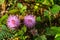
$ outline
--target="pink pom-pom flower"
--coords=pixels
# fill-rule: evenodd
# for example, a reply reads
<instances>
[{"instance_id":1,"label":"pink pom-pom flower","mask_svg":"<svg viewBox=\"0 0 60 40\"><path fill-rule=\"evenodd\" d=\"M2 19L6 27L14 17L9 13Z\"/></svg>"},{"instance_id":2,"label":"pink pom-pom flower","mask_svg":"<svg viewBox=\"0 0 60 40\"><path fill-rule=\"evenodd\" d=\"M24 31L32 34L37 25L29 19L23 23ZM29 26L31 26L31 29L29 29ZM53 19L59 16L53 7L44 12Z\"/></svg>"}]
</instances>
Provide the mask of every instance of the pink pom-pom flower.
<instances>
[{"instance_id":1,"label":"pink pom-pom flower","mask_svg":"<svg viewBox=\"0 0 60 40\"><path fill-rule=\"evenodd\" d=\"M35 17L32 15L26 15L24 19L24 24L29 28L31 28L35 26L36 20L35 22Z\"/></svg>"},{"instance_id":2,"label":"pink pom-pom flower","mask_svg":"<svg viewBox=\"0 0 60 40\"><path fill-rule=\"evenodd\" d=\"M13 29L17 29L19 26L20 25L20 21L17 16L11 15L10 15L7 20L7 24L8 28Z\"/></svg>"}]
</instances>

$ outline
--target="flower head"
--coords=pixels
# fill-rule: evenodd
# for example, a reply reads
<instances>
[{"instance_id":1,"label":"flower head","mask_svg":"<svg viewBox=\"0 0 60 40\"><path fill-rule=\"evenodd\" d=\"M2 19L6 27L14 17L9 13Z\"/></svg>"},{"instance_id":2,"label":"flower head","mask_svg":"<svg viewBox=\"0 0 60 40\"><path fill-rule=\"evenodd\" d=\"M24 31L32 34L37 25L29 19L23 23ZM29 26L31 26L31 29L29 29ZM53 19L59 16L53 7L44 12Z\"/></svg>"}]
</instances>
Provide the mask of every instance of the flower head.
<instances>
[{"instance_id":1,"label":"flower head","mask_svg":"<svg viewBox=\"0 0 60 40\"><path fill-rule=\"evenodd\" d=\"M26 15L24 19L24 23L28 28L32 28L35 24L36 23L35 20L34 16L30 15L27 15L27 17Z\"/></svg>"},{"instance_id":2,"label":"flower head","mask_svg":"<svg viewBox=\"0 0 60 40\"><path fill-rule=\"evenodd\" d=\"M10 15L7 20L7 26L12 29L15 29L19 27L20 23L20 21L17 16L11 15Z\"/></svg>"}]
</instances>

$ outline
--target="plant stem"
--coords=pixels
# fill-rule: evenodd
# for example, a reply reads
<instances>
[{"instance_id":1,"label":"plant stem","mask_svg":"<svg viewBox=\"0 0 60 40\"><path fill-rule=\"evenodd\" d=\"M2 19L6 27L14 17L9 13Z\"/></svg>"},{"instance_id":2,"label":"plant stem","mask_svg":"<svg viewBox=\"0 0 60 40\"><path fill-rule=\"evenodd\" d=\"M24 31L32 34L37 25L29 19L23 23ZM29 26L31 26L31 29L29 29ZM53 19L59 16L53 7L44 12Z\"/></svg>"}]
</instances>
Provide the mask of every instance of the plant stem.
<instances>
[{"instance_id":1,"label":"plant stem","mask_svg":"<svg viewBox=\"0 0 60 40\"><path fill-rule=\"evenodd\" d=\"M51 26L51 16L50 7L49 9L49 18L50 28Z\"/></svg>"}]
</instances>

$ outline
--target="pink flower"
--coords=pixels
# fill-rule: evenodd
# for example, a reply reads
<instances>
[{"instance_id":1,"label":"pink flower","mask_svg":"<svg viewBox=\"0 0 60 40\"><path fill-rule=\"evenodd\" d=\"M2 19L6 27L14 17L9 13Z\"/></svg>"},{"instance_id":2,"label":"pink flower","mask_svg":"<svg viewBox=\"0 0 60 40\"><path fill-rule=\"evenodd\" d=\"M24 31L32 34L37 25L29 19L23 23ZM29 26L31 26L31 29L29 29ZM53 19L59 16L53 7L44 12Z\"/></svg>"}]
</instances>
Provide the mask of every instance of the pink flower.
<instances>
[{"instance_id":1,"label":"pink flower","mask_svg":"<svg viewBox=\"0 0 60 40\"><path fill-rule=\"evenodd\" d=\"M11 29L15 29L19 27L20 23L20 21L17 16L11 15L10 15L7 20L7 26Z\"/></svg>"},{"instance_id":2,"label":"pink flower","mask_svg":"<svg viewBox=\"0 0 60 40\"><path fill-rule=\"evenodd\" d=\"M25 16L24 20L24 24L29 28L33 28L31 27L35 26L36 21L35 20L34 16L30 15L26 15L28 16Z\"/></svg>"}]
</instances>

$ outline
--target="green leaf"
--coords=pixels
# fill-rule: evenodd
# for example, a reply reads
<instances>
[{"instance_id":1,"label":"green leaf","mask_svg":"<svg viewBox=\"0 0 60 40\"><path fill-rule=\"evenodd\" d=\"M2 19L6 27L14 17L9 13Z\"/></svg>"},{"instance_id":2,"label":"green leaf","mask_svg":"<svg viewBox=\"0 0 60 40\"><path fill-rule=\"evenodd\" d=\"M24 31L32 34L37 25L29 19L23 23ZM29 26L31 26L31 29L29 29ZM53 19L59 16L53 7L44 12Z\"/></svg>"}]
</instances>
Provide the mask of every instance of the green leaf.
<instances>
[{"instance_id":1,"label":"green leaf","mask_svg":"<svg viewBox=\"0 0 60 40\"><path fill-rule=\"evenodd\" d=\"M53 6L54 4L54 0L50 0L52 4Z\"/></svg>"},{"instance_id":2,"label":"green leaf","mask_svg":"<svg viewBox=\"0 0 60 40\"><path fill-rule=\"evenodd\" d=\"M34 11L37 11L39 8L36 4L34 7Z\"/></svg>"},{"instance_id":3,"label":"green leaf","mask_svg":"<svg viewBox=\"0 0 60 40\"><path fill-rule=\"evenodd\" d=\"M13 34L3 30L0 32L0 40L4 39L5 38L10 38L14 35Z\"/></svg>"},{"instance_id":4,"label":"green leaf","mask_svg":"<svg viewBox=\"0 0 60 40\"><path fill-rule=\"evenodd\" d=\"M25 36L24 39L25 39L29 36Z\"/></svg>"},{"instance_id":5,"label":"green leaf","mask_svg":"<svg viewBox=\"0 0 60 40\"><path fill-rule=\"evenodd\" d=\"M23 40L27 40L25 39L29 36L20 36L20 39Z\"/></svg>"},{"instance_id":6,"label":"green leaf","mask_svg":"<svg viewBox=\"0 0 60 40\"><path fill-rule=\"evenodd\" d=\"M40 16L36 18L36 21L39 22L41 21L41 17Z\"/></svg>"},{"instance_id":7,"label":"green leaf","mask_svg":"<svg viewBox=\"0 0 60 40\"><path fill-rule=\"evenodd\" d=\"M60 27L51 27L51 30L56 31L60 33Z\"/></svg>"},{"instance_id":8,"label":"green leaf","mask_svg":"<svg viewBox=\"0 0 60 40\"><path fill-rule=\"evenodd\" d=\"M55 37L55 38L60 37L60 34L56 34Z\"/></svg>"},{"instance_id":9,"label":"green leaf","mask_svg":"<svg viewBox=\"0 0 60 40\"><path fill-rule=\"evenodd\" d=\"M60 27L53 26L50 28L46 28L46 35L53 35L60 34Z\"/></svg>"},{"instance_id":10,"label":"green leaf","mask_svg":"<svg viewBox=\"0 0 60 40\"><path fill-rule=\"evenodd\" d=\"M45 1L41 4L48 5L50 6L50 4L49 0L43 0Z\"/></svg>"},{"instance_id":11,"label":"green leaf","mask_svg":"<svg viewBox=\"0 0 60 40\"><path fill-rule=\"evenodd\" d=\"M41 40L47 40L46 36L44 35L42 35L41 38Z\"/></svg>"},{"instance_id":12,"label":"green leaf","mask_svg":"<svg viewBox=\"0 0 60 40\"><path fill-rule=\"evenodd\" d=\"M26 26L23 26L21 30L25 33L27 30Z\"/></svg>"},{"instance_id":13,"label":"green leaf","mask_svg":"<svg viewBox=\"0 0 60 40\"><path fill-rule=\"evenodd\" d=\"M8 18L8 14L6 14L0 19L0 23L1 23L7 19Z\"/></svg>"},{"instance_id":14,"label":"green leaf","mask_svg":"<svg viewBox=\"0 0 60 40\"><path fill-rule=\"evenodd\" d=\"M20 29L22 30L18 30L18 32L14 35L19 36L23 36L24 34L27 30L28 29L24 26Z\"/></svg>"},{"instance_id":15,"label":"green leaf","mask_svg":"<svg viewBox=\"0 0 60 40\"><path fill-rule=\"evenodd\" d=\"M0 0L0 5L4 3L6 1L4 0Z\"/></svg>"},{"instance_id":16,"label":"green leaf","mask_svg":"<svg viewBox=\"0 0 60 40\"><path fill-rule=\"evenodd\" d=\"M46 36L44 35L40 35L42 36L38 36L35 40L47 40Z\"/></svg>"},{"instance_id":17,"label":"green leaf","mask_svg":"<svg viewBox=\"0 0 60 40\"><path fill-rule=\"evenodd\" d=\"M52 14L57 14L60 10L60 6L58 5L54 5L51 9Z\"/></svg>"},{"instance_id":18,"label":"green leaf","mask_svg":"<svg viewBox=\"0 0 60 40\"><path fill-rule=\"evenodd\" d=\"M6 25L2 25L2 30L4 30L8 31L8 27L7 29Z\"/></svg>"},{"instance_id":19,"label":"green leaf","mask_svg":"<svg viewBox=\"0 0 60 40\"><path fill-rule=\"evenodd\" d=\"M13 0L14 4L16 4L17 0Z\"/></svg>"},{"instance_id":20,"label":"green leaf","mask_svg":"<svg viewBox=\"0 0 60 40\"><path fill-rule=\"evenodd\" d=\"M19 36L20 34L20 36L24 34L24 33L21 29L18 33Z\"/></svg>"},{"instance_id":21,"label":"green leaf","mask_svg":"<svg viewBox=\"0 0 60 40\"><path fill-rule=\"evenodd\" d=\"M17 7L20 8L24 7L23 6L22 3L17 3Z\"/></svg>"},{"instance_id":22,"label":"green leaf","mask_svg":"<svg viewBox=\"0 0 60 40\"><path fill-rule=\"evenodd\" d=\"M60 36L54 39L55 40L60 40Z\"/></svg>"},{"instance_id":23,"label":"green leaf","mask_svg":"<svg viewBox=\"0 0 60 40\"><path fill-rule=\"evenodd\" d=\"M39 8L38 7L36 4L34 7L35 10Z\"/></svg>"},{"instance_id":24,"label":"green leaf","mask_svg":"<svg viewBox=\"0 0 60 40\"><path fill-rule=\"evenodd\" d=\"M5 32L2 32L4 31L0 32L0 40L4 38L3 33Z\"/></svg>"},{"instance_id":25,"label":"green leaf","mask_svg":"<svg viewBox=\"0 0 60 40\"><path fill-rule=\"evenodd\" d=\"M12 9L14 10L9 10L9 12L7 12L13 14L18 12L18 9Z\"/></svg>"},{"instance_id":26,"label":"green leaf","mask_svg":"<svg viewBox=\"0 0 60 40\"><path fill-rule=\"evenodd\" d=\"M0 27L2 27L2 24L0 22Z\"/></svg>"},{"instance_id":27,"label":"green leaf","mask_svg":"<svg viewBox=\"0 0 60 40\"><path fill-rule=\"evenodd\" d=\"M50 17L47 15L49 15L49 11L47 10L44 11L44 16Z\"/></svg>"},{"instance_id":28,"label":"green leaf","mask_svg":"<svg viewBox=\"0 0 60 40\"><path fill-rule=\"evenodd\" d=\"M20 9L20 13L24 13L26 10L27 8L28 7L24 6Z\"/></svg>"},{"instance_id":29,"label":"green leaf","mask_svg":"<svg viewBox=\"0 0 60 40\"><path fill-rule=\"evenodd\" d=\"M15 33L14 37L19 36L23 36L24 32L21 30L17 30L19 31Z\"/></svg>"}]
</instances>

